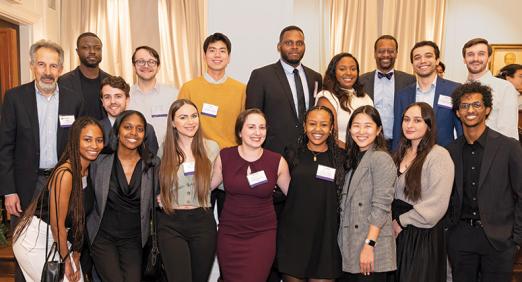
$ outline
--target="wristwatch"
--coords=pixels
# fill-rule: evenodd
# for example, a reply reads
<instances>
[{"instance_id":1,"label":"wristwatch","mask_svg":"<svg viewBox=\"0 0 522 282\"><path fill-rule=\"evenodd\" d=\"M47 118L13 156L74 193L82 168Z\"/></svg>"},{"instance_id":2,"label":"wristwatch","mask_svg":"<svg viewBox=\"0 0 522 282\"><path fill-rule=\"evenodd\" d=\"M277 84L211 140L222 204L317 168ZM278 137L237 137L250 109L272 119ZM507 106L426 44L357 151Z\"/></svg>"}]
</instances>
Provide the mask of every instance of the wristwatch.
<instances>
[{"instance_id":1,"label":"wristwatch","mask_svg":"<svg viewBox=\"0 0 522 282\"><path fill-rule=\"evenodd\" d=\"M370 245L368 246L374 247L376 243L376 241L369 239L365 239L365 244Z\"/></svg>"}]
</instances>

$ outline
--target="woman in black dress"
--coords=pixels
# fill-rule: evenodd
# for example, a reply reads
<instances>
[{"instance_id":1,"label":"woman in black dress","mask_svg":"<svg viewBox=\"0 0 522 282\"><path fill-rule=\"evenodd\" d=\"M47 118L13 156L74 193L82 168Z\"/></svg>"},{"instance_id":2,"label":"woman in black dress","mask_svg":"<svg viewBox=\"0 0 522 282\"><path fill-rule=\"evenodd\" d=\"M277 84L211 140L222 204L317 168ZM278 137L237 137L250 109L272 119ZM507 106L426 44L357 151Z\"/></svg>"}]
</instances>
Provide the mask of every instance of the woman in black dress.
<instances>
[{"instance_id":1,"label":"woman in black dress","mask_svg":"<svg viewBox=\"0 0 522 282\"><path fill-rule=\"evenodd\" d=\"M286 157L290 167L291 179L286 203L279 222L277 260L285 281L334 281L341 273L341 257L337 242L338 218L338 192L343 183L344 175L342 153L335 143L334 120L331 110L323 106L317 106L308 110L305 116L304 125L305 132L298 142L298 147L286 150Z\"/></svg>"}]
</instances>

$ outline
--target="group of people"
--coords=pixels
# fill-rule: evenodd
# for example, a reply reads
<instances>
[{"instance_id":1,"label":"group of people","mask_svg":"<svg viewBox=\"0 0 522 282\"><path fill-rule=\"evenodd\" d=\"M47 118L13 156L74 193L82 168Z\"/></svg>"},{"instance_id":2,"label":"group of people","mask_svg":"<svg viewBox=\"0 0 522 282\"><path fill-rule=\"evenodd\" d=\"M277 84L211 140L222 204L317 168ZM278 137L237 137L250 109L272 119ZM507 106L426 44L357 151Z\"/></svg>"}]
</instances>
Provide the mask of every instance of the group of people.
<instances>
[{"instance_id":1,"label":"group of people","mask_svg":"<svg viewBox=\"0 0 522 282\"><path fill-rule=\"evenodd\" d=\"M225 74L230 60L231 42L223 33L214 33L204 40L203 52L207 67L205 74L184 84L179 91L155 80L161 63L159 53L149 46L139 46L131 56L138 82L131 87L121 77L108 75L99 68L103 44L95 34L87 32L78 37L76 49L81 65L63 76L63 50L58 44L41 39L30 47L30 66L36 80L6 91L0 122L0 189L14 230L13 249L25 281L39 281L48 251L55 241L61 258L65 261L65 281L141 281L143 248L149 239L151 214L155 213L160 252L167 281L208 281L216 253L223 281L446 281L448 273L456 281L510 281L513 262L522 240L522 148L518 140L518 94L515 88L520 69L501 71L504 80L495 77L486 69L492 51L485 39L475 38L465 44L461 53L470 73L463 85L438 76L440 50L433 41L415 43L410 54L415 76L394 69L398 46L397 39L387 34L376 39L374 48L377 70L360 75L358 60L350 52L334 55L323 77L301 63L305 50L304 32L295 25L282 29L277 46L281 57L277 62L254 70L246 86ZM217 205L219 227L212 212Z\"/></svg>"}]
</instances>

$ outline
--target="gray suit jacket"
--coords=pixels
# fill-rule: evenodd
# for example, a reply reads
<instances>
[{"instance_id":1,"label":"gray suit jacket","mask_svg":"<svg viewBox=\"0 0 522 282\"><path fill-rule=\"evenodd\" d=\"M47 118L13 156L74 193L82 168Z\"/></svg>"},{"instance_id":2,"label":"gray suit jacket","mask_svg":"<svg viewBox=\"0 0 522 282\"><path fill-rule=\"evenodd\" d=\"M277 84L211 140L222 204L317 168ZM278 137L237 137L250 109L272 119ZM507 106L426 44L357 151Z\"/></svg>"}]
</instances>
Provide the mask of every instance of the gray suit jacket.
<instances>
[{"instance_id":1,"label":"gray suit jacket","mask_svg":"<svg viewBox=\"0 0 522 282\"><path fill-rule=\"evenodd\" d=\"M96 161L90 164L90 177L92 178L95 191L95 207L88 217L87 220L87 228L90 244L94 242L100 226L106 206L109 189L110 178L111 176L114 158L115 154L103 154L98 157ZM141 198L140 205L142 245L143 246L147 243L150 227L151 197L155 196L158 185L157 176L154 185L152 182L152 174L157 172L160 167L156 166L150 168L147 172L143 171L141 183ZM154 163L160 163L157 158Z\"/></svg>"},{"instance_id":2,"label":"gray suit jacket","mask_svg":"<svg viewBox=\"0 0 522 282\"><path fill-rule=\"evenodd\" d=\"M395 88L395 95L397 95L400 90L413 83L416 82L415 76L398 70L394 70ZM370 96L373 101L374 99L374 92L375 74L376 70L368 72L360 76L359 80L364 87L364 91Z\"/></svg>"},{"instance_id":3,"label":"gray suit jacket","mask_svg":"<svg viewBox=\"0 0 522 282\"><path fill-rule=\"evenodd\" d=\"M370 148L365 154L355 171L350 170L347 174L341 197L341 218L338 240L342 255L343 271L353 273L360 273L359 256L367 236L370 224L381 228L374 250L375 264L375 272L381 272L392 271L396 269L396 246L392 231L391 204L393 200L397 169L391 157L388 153Z\"/></svg>"}]
</instances>

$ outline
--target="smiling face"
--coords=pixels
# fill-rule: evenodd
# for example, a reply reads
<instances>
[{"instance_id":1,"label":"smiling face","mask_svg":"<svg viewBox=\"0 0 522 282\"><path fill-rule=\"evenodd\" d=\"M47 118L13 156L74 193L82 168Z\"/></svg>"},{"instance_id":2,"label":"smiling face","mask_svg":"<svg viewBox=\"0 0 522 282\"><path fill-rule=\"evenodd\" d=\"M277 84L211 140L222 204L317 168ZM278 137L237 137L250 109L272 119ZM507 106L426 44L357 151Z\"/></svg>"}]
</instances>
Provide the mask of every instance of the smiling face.
<instances>
[{"instance_id":1,"label":"smiling face","mask_svg":"<svg viewBox=\"0 0 522 282\"><path fill-rule=\"evenodd\" d=\"M426 45L414 49L412 52L412 56L413 62L412 61L414 72L420 77L428 77L436 74L436 70L438 63L439 65L439 60L436 56L434 48L431 46Z\"/></svg>"},{"instance_id":2,"label":"smiling face","mask_svg":"<svg viewBox=\"0 0 522 282\"><path fill-rule=\"evenodd\" d=\"M381 131L381 127L378 127L374 120L373 120L371 116L365 113L358 113L353 119L349 130L351 138L352 138L359 148L360 151L365 151L369 149L374 143L377 137Z\"/></svg>"},{"instance_id":3,"label":"smiling face","mask_svg":"<svg viewBox=\"0 0 522 282\"><path fill-rule=\"evenodd\" d=\"M229 53L226 44L222 41L215 41L217 42L210 43L205 54L205 59L207 64L208 70L218 72L224 71L229 63Z\"/></svg>"},{"instance_id":4,"label":"smiling face","mask_svg":"<svg viewBox=\"0 0 522 282\"><path fill-rule=\"evenodd\" d=\"M397 56L397 47L392 39L380 39L377 43L376 50L375 48L374 56L376 63L378 69L383 72L388 72L394 68L395 61Z\"/></svg>"},{"instance_id":5,"label":"smiling face","mask_svg":"<svg viewBox=\"0 0 522 282\"><path fill-rule=\"evenodd\" d=\"M84 161L88 161L88 162L96 160L97 157L103 148L104 146L104 139L103 133L100 127L93 124L89 124L82 129L80 135L79 148L80 158Z\"/></svg>"},{"instance_id":6,"label":"smiling face","mask_svg":"<svg viewBox=\"0 0 522 282\"><path fill-rule=\"evenodd\" d=\"M86 36L81 38L79 42L76 50L80 60L81 64L90 68L97 68L102 59L102 45L101 41L97 38L93 36Z\"/></svg>"},{"instance_id":7,"label":"smiling face","mask_svg":"<svg viewBox=\"0 0 522 282\"><path fill-rule=\"evenodd\" d=\"M102 104L108 115L112 117L116 117L120 115L125 110L127 106L130 98L126 96L124 91L118 88L114 88L107 84L102 87L101 92L101 96Z\"/></svg>"},{"instance_id":8,"label":"smiling face","mask_svg":"<svg viewBox=\"0 0 522 282\"><path fill-rule=\"evenodd\" d=\"M427 134L428 126L424 120L422 116L421 108L418 106L413 106L408 109L404 114L402 125L402 129L404 134L407 139L413 142L419 142Z\"/></svg>"},{"instance_id":9,"label":"smiling face","mask_svg":"<svg viewBox=\"0 0 522 282\"><path fill-rule=\"evenodd\" d=\"M339 60L336 66L335 75L336 73L336 79L341 87L345 89L352 89L357 80L358 76L357 65L355 61L352 57L346 56Z\"/></svg>"},{"instance_id":10,"label":"smiling face","mask_svg":"<svg viewBox=\"0 0 522 282\"><path fill-rule=\"evenodd\" d=\"M304 34L297 30L289 30L284 33L281 42L278 43L277 48L281 55L281 58L287 63L293 66L297 66L300 62L303 57L305 52Z\"/></svg>"},{"instance_id":11,"label":"smiling face","mask_svg":"<svg viewBox=\"0 0 522 282\"><path fill-rule=\"evenodd\" d=\"M242 145L247 146L251 148L260 148L265 140L267 131L265 118L261 114L252 113L254 114L249 114L246 118L242 128L240 132L240 136Z\"/></svg>"},{"instance_id":12,"label":"smiling face","mask_svg":"<svg viewBox=\"0 0 522 282\"><path fill-rule=\"evenodd\" d=\"M468 47L465 51L464 57L464 61L470 74L479 74L485 72L487 69L488 61L489 63L488 47L485 43L481 43Z\"/></svg>"},{"instance_id":13,"label":"smiling face","mask_svg":"<svg viewBox=\"0 0 522 282\"><path fill-rule=\"evenodd\" d=\"M196 108L192 105L188 104L185 104L179 108L174 114L174 118L171 123L173 127L177 132L181 136L192 138L196 133L199 128L199 114Z\"/></svg>"},{"instance_id":14,"label":"smiling face","mask_svg":"<svg viewBox=\"0 0 522 282\"><path fill-rule=\"evenodd\" d=\"M143 142L145 134L145 125L143 121L138 114L131 114L124 119L121 123L118 131L119 143L118 149L123 148L130 150L134 150L138 148Z\"/></svg>"},{"instance_id":15,"label":"smiling face","mask_svg":"<svg viewBox=\"0 0 522 282\"><path fill-rule=\"evenodd\" d=\"M491 107L485 107L483 99L482 94L478 93L470 93L462 96L460 103L459 108L456 114L461 121L464 127L470 127L485 126L485 122L487 117L491 111Z\"/></svg>"},{"instance_id":16,"label":"smiling face","mask_svg":"<svg viewBox=\"0 0 522 282\"><path fill-rule=\"evenodd\" d=\"M55 91L57 84L58 78L62 72L63 67L60 63L60 58L58 52L48 48L43 47L40 48L34 53L34 57L31 63L31 69L35 78L36 84L38 89L44 94L51 94Z\"/></svg>"},{"instance_id":17,"label":"smiling face","mask_svg":"<svg viewBox=\"0 0 522 282\"><path fill-rule=\"evenodd\" d=\"M136 74L140 80L149 81L154 79L159 71L159 67L157 59L146 49L140 49L136 51L134 58L134 67Z\"/></svg>"},{"instance_id":18,"label":"smiling face","mask_svg":"<svg viewBox=\"0 0 522 282\"><path fill-rule=\"evenodd\" d=\"M314 110L308 113L306 120L304 124L304 129L309 141L307 145L310 150L318 152L325 151L327 148L327 144L326 142L332 131L333 127L333 122L328 112L324 110L318 109L319 110Z\"/></svg>"}]
</instances>

